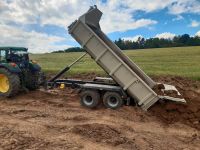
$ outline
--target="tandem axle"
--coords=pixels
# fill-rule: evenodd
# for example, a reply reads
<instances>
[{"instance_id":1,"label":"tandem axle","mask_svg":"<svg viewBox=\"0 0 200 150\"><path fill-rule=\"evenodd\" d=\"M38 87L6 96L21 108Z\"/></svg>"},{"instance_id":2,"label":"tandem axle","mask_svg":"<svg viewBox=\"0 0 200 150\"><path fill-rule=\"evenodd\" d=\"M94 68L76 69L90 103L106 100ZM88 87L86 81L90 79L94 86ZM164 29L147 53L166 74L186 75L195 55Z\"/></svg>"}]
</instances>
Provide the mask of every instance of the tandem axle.
<instances>
[{"instance_id":1,"label":"tandem axle","mask_svg":"<svg viewBox=\"0 0 200 150\"><path fill-rule=\"evenodd\" d=\"M87 81L72 79L59 79L52 82L48 82L47 87L49 88L47 89L57 88L59 88L58 87L62 89L66 87L69 87L73 89L78 89L79 91L80 99L80 103L84 106L91 108L95 108L102 103L101 98L103 101L103 103L107 108L116 109L122 106L123 104L130 105L130 98L122 88L118 85L110 78L107 78L97 77L92 81Z\"/></svg>"}]
</instances>

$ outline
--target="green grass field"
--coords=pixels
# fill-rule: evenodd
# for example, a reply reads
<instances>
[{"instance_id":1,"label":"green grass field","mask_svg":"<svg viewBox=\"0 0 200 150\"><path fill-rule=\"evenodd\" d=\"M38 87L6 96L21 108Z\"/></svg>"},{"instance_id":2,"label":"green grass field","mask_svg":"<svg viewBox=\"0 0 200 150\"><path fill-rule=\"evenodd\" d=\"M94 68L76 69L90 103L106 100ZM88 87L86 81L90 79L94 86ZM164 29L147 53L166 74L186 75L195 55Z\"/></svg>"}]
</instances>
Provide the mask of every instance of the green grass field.
<instances>
[{"instance_id":1,"label":"green grass field","mask_svg":"<svg viewBox=\"0 0 200 150\"><path fill-rule=\"evenodd\" d=\"M172 48L150 49L140 50L124 51L126 55L127 55L137 64L149 75L173 75L192 78L190 79L200 80L200 46L196 47L184 47ZM76 52L78 53L62 53L40 54L32 54L30 59L36 60L42 67L45 72L52 73L56 73L79 57L83 53ZM77 64L71 69L69 73L70 75L77 74L82 74L91 72L95 72L101 75L105 74L103 70L88 56L86 56Z\"/></svg>"}]
</instances>

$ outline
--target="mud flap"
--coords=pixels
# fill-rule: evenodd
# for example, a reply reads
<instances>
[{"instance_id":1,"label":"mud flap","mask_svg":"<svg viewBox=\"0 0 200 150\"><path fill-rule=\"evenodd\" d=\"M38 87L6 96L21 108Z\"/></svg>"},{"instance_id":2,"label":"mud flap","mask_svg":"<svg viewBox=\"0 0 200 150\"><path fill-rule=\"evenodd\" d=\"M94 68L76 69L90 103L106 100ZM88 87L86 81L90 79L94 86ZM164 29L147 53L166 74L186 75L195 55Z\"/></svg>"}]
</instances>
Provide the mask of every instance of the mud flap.
<instances>
[{"instance_id":1,"label":"mud flap","mask_svg":"<svg viewBox=\"0 0 200 150\"><path fill-rule=\"evenodd\" d=\"M163 96L159 95L160 100L161 99L168 100L181 103L186 103L186 100L184 98L180 98L169 96L164 96L166 95ZM169 91L176 91L177 92L177 96L181 96L180 92L179 92L175 86L166 84L162 84L164 85L164 89L162 89L162 92L165 93Z\"/></svg>"}]
</instances>

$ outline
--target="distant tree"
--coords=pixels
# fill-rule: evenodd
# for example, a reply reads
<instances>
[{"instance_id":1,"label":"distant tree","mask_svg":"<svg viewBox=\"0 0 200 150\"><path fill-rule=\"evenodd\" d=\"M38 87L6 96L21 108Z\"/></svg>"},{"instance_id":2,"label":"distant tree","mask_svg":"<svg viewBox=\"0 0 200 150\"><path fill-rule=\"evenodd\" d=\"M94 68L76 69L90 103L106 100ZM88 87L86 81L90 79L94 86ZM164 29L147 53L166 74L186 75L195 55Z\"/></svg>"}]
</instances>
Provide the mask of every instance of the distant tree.
<instances>
[{"instance_id":1,"label":"distant tree","mask_svg":"<svg viewBox=\"0 0 200 150\"><path fill-rule=\"evenodd\" d=\"M114 41L116 45L118 45L119 48L123 50L125 49L125 45L124 40L123 41L120 37L118 40Z\"/></svg>"},{"instance_id":2,"label":"distant tree","mask_svg":"<svg viewBox=\"0 0 200 150\"><path fill-rule=\"evenodd\" d=\"M176 36L172 39L166 39L162 38L162 39L157 38L153 38L145 39L141 37L139 37L137 41L125 40L124 40L120 38L119 39L114 41L114 42L120 49L125 50L139 49L148 48L156 48L173 47L190 46L200 46L200 38L199 36L191 37L187 34L183 34L183 35ZM55 51L52 53L70 52L81 52L85 50L79 47L72 47L65 50L61 50Z\"/></svg>"},{"instance_id":3,"label":"distant tree","mask_svg":"<svg viewBox=\"0 0 200 150\"><path fill-rule=\"evenodd\" d=\"M73 47L69 48L63 51L66 52L83 52L85 50L83 48L77 47Z\"/></svg>"},{"instance_id":4,"label":"distant tree","mask_svg":"<svg viewBox=\"0 0 200 150\"><path fill-rule=\"evenodd\" d=\"M192 46L199 46L200 44L200 37L198 36L193 37L191 38L189 43L191 47Z\"/></svg>"},{"instance_id":5,"label":"distant tree","mask_svg":"<svg viewBox=\"0 0 200 150\"><path fill-rule=\"evenodd\" d=\"M77 47L70 47L70 48L63 50L54 51L51 53L61 53L74 52L82 52L85 50L83 48Z\"/></svg>"},{"instance_id":6,"label":"distant tree","mask_svg":"<svg viewBox=\"0 0 200 150\"><path fill-rule=\"evenodd\" d=\"M180 42L185 46L187 46L190 39L190 36L187 34L183 34L185 35L180 36Z\"/></svg>"},{"instance_id":7,"label":"distant tree","mask_svg":"<svg viewBox=\"0 0 200 150\"><path fill-rule=\"evenodd\" d=\"M143 38L142 37L139 44L140 46L140 48L144 48L145 44L145 39Z\"/></svg>"},{"instance_id":8,"label":"distant tree","mask_svg":"<svg viewBox=\"0 0 200 150\"><path fill-rule=\"evenodd\" d=\"M53 53L63 53L65 51L63 50L58 50L56 51L51 52Z\"/></svg>"},{"instance_id":9,"label":"distant tree","mask_svg":"<svg viewBox=\"0 0 200 150\"><path fill-rule=\"evenodd\" d=\"M115 42L122 50L129 49L135 49L152 48L156 48L173 47L190 46L200 46L200 37L197 36L193 37L189 37L191 36L187 34L183 34L183 35L176 36L172 39L168 39L160 38L162 39L156 38L152 38L146 39L139 37L137 41L136 42L128 40L125 41L121 39L115 41Z\"/></svg>"}]
</instances>

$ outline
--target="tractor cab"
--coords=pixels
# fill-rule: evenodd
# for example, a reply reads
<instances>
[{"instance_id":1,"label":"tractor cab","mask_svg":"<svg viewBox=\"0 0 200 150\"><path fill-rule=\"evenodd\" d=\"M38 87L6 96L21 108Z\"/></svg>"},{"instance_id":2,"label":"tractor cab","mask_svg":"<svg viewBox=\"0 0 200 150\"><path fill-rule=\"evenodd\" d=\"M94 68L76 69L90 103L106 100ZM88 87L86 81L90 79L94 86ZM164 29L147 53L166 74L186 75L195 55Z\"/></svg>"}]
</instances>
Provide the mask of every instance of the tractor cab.
<instances>
[{"instance_id":1,"label":"tractor cab","mask_svg":"<svg viewBox=\"0 0 200 150\"><path fill-rule=\"evenodd\" d=\"M28 49L23 47L0 47L0 64L5 64L9 65L7 64L15 65L21 69L27 69L32 72L33 72L37 71L36 72L41 69L39 65L34 62L29 60L29 56ZM15 69L14 67L13 69Z\"/></svg>"},{"instance_id":2,"label":"tractor cab","mask_svg":"<svg viewBox=\"0 0 200 150\"><path fill-rule=\"evenodd\" d=\"M17 47L0 47L0 62L9 63L14 63L18 64L22 62L29 62L28 50L27 48Z\"/></svg>"}]
</instances>

